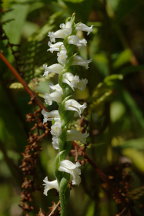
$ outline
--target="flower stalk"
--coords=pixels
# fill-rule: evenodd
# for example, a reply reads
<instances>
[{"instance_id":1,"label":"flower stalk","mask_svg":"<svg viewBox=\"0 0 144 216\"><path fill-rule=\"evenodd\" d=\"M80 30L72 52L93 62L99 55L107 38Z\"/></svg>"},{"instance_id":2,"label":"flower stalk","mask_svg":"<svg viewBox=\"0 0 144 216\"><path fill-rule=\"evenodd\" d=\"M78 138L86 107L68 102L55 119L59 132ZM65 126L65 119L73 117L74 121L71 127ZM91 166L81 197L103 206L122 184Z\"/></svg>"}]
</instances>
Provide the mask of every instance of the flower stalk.
<instances>
[{"instance_id":1,"label":"flower stalk","mask_svg":"<svg viewBox=\"0 0 144 216\"><path fill-rule=\"evenodd\" d=\"M68 155L72 147L72 142L77 141L83 144L86 143L86 138L88 137L88 133L82 133L78 131L75 125L75 121L81 116L83 112L86 107L86 103L81 104L74 99L74 93L75 89L81 90L86 89L87 79L82 79L74 72L73 68L83 67L87 69L89 63L92 61L83 59L80 55L76 55L79 53L79 49L87 45L87 41L83 38L79 38L77 34L78 31L84 31L88 33L92 32L92 27L93 26L89 27L82 23L75 23L75 17L74 15L70 18L68 18L65 24L61 24L59 30L55 32L49 32L50 41L48 44L50 48L47 50L52 53L57 51L57 60L58 62L50 66L44 65L44 77L48 77L50 73L58 74L58 83L54 85L50 85L50 93L44 95L45 103L50 106L54 103L58 103L57 104L58 109L47 113L44 109L42 112L44 118L43 122L52 121L51 133L52 135L52 144L55 149L59 151L56 162L56 171L55 169L56 180L49 182L47 176L44 180L44 194L47 195L48 190L53 188L59 191L59 195L61 208L61 216L65 216L66 212L67 204L69 199L70 193L69 184L71 180L71 185L79 185L81 181L81 173L80 166L81 166L79 162L74 163L68 159Z\"/></svg>"}]
</instances>

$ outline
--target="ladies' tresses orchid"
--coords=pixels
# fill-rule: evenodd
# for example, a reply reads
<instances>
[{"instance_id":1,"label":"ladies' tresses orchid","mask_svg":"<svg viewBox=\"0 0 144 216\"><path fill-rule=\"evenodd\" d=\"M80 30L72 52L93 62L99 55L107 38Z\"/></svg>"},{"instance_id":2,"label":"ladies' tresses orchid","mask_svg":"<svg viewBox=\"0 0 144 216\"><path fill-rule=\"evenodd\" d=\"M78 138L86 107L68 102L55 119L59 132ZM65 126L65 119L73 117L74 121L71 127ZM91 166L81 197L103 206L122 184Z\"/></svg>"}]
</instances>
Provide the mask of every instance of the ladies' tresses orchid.
<instances>
[{"instance_id":1,"label":"ladies' tresses orchid","mask_svg":"<svg viewBox=\"0 0 144 216\"><path fill-rule=\"evenodd\" d=\"M75 88L77 88L81 90L85 89L86 87L86 85L88 81L87 79L81 79L80 81L79 76L75 75L75 77L72 73L66 72L68 73L64 73L63 76L63 82L69 85L72 89L74 91Z\"/></svg>"},{"instance_id":2,"label":"ladies' tresses orchid","mask_svg":"<svg viewBox=\"0 0 144 216\"><path fill-rule=\"evenodd\" d=\"M54 44L53 44L50 42L48 42L48 44L50 48L47 50L50 51L52 53L55 51L59 51L61 47L61 46L65 46L63 44L63 42L58 42Z\"/></svg>"},{"instance_id":3,"label":"ladies' tresses orchid","mask_svg":"<svg viewBox=\"0 0 144 216\"><path fill-rule=\"evenodd\" d=\"M55 120L60 120L60 118L58 110L54 110L50 112L46 112L45 110L41 110L43 111L41 112L44 118L43 121L43 123L47 123L45 122L54 120L57 121Z\"/></svg>"},{"instance_id":4,"label":"ladies' tresses orchid","mask_svg":"<svg viewBox=\"0 0 144 216\"><path fill-rule=\"evenodd\" d=\"M68 21L67 20L66 24L62 23L61 25L60 23L60 28L63 29L67 29L69 32L70 35L72 31L72 20Z\"/></svg>"},{"instance_id":5,"label":"ladies' tresses orchid","mask_svg":"<svg viewBox=\"0 0 144 216\"><path fill-rule=\"evenodd\" d=\"M61 131L61 121L54 121L56 122L52 125L51 130L51 134L56 137L59 137L61 133L62 129Z\"/></svg>"},{"instance_id":6,"label":"ladies' tresses orchid","mask_svg":"<svg viewBox=\"0 0 144 216\"><path fill-rule=\"evenodd\" d=\"M67 57L67 52L64 46L60 51L61 52L57 53L58 58L57 59L60 64L64 65L66 62L66 60L68 56Z\"/></svg>"},{"instance_id":7,"label":"ladies' tresses orchid","mask_svg":"<svg viewBox=\"0 0 144 216\"><path fill-rule=\"evenodd\" d=\"M82 23L77 23L76 26L76 30L80 31L84 31L87 32L88 36L92 31L94 30L92 30L93 26L90 27Z\"/></svg>"},{"instance_id":8,"label":"ladies' tresses orchid","mask_svg":"<svg viewBox=\"0 0 144 216\"><path fill-rule=\"evenodd\" d=\"M65 109L70 111L74 111L78 113L79 115L80 117L82 113L86 107L86 103L82 104L84 105L79 104L76 100L72 99L70 99L66 101L65 104Z\"/></svg>"},{"instance_id":9,"label":"ladies' tresses orchid","mask_svg":"<svg viewBox=\"0 0 144 216\"><path fill-rule=\"evenodd\" d=\"M61 24L60 27L61 29L55 32L49 32L48 36L50 37L50 41L53 42L55 42L55 39L58 38L62 38L63 39L70 35L72 31L72 25L71 21L67 22L65 23L67 24Z\"/></svg>"},{"instance_id":10,"label":"ladies' tresses orchid","mask_svg":"<svg viewBox=\"0 0 144 216\"><path fill-rule=\"evenodd\" d=\"M92 61L90 60L86 60L82 58L83 57L76 55L78 56L74 56L73 58L73 62L72 65L77 65L85 67L87 70L88 68L88 64Z\"/></svg>"},{"instance_id":11,"label":"ladies' tresses orchid","mask_svg":"<svg viewBox=\"0 0 144 216\"><path fill-rule=\"evenodd\" d=\"M52 101L54 101L58 103L61 102L63 91L59 84L55 84L57 85L50 85L50 90L53 92L49 94L46 94L44 95L45 103L49 105L52 105Z\"/></svg>"},{"instance_id":12,"label":"ladies' tresses orchid","mask_svg":"<svg viewBox=\"0 0 144 216\"><path fill-rule=\"evenodd\" d=\"M44 181L43 179L44 185L43 183L44 187L44 195L48 196L47 195L48 191L51 189L57 189L55 190L59 191L59 188L57 180L52 181L48 181L48 177L45 177Z\"/></svg>"},{"instance_id":13,"label":"ladies' tresses orchid","mask_svg":"<svg viewBox=\"0 0 144 216\"><path fill-rule=\"evenodd\" d=\"M44 76L48 76L50 72L59 75L52 80L56 80L58 76L58 83L54 85L50 84L49 87L49 93L44 94L45 103L49 105L53 105L58 107L58 110L54 110L50 112L46 112L45 110L42 110L43 122L52 121L51 131L52 139L52 145L54 149L59 150L60 154L57 157L58 161L56 164L56 176L59 181L55 180L51 182L48 181L47 176L44 180L44 193L46 196L49 189L54 188L59 191L60 195L61 211L61 216L65 216L66 196L66 192L68 188L69 177L71 177L72 185L79 185L81 181L80 174L81 176L80 163L78 162L74 163L66 159L71 146L70 142L75 141L85 144L89 133L82 133L74 127L74 118L81 117L83 112L86 107L86 103L81 104L73 98L73 92L75 89L82 90L86 89L87 79L80 79L78 75L74 75L72 72L76 64L77 65L87 68L91 60L86 60L77 54L81 48L87 45L87 41L83 38L79 38L75 33L78 31L84 31L88 34L92 31L92 27L93 26L89 27L82 23L75 24L75 18L73 15L72 18L68 19L66 23L61 24L59 30L55 32L49 32L49 36L50 40L48 44L49 46L48 51L52 52L57 52L57 63L50 66L44 65ZM74 115L70 115L71 111L75 112ZM77 47L78 52L73 52ZM59 41L55 42L58 37ZM54 100L57 104L53 104ZM70 174L70 176L65 174L66 173ZM61 174L58 172L63 172Z\"/></svg>"},{"instance_id":14,"label":"ladies' tresses orchid","mask_svg":"<svg viewBox=\"0 0 144 216\"><path fill-rule=\"evenodd\" d=\"M72 35L68 37L68 43L71 44L75 45L79 47L86 46L87 42L85 39L79 39L76 35Z\"/></svg>"},{"instance_id":15,"label":"ladies' tresses orchid","mask_svg":"<svg viewBox=\"0 0 144 216\"><path fill-rule=\"evenodd\" d=\"M77 163L75 164L68 160L64 160L60 162L60 165L58 170L64 172L69 173L72 177L72 184L75 185L79 185L81 181L80 174L81 174L81 170L78 168L81 166L79 162L75 162Z\"/></svg>"},{"instance_id":16,"label":"ladies' tresses orchid","mask_svg":"<svg viewBox=\"0 0 144 216\"><path fill-rule=\"evenodd\" d=\"M69 31L68 31L64 29L65 30L59 30L55 32L49 32L48 36L50 37L50 41L53 42L55 42L55 39L58 38L63 38L63 39L67 36L69 35Z\"/></svg>"},{"instance_id":17,"label":"ladies' tresses orchid","mask_svg":"<svg viewBox=\"0 0 144 216\"><path fill-rule=\"evenodd\" d=\"M87 133L82 133L79 131L75 129L70 129L72 130L68 130L67 133L67 141L79 141L83 144L87 143L86 142L86 138L90 135Z\"/></svg>"},{"instance_id":18,"label":"ladies' tresses orchid","mask_svg":"<svg viewBox=\"0 0 144 216\"><path fill-rule=\"evenodd\" d=\"M48 65L43 65L43 67L45 70L43 76L48 76L49 73L54 73L58 74L63 70L63 66L59 64L54 64L48 67L46 66Z\"/></svg>"},{"instance_id":19,"label":"ladies' tresses orchid","mask_svg":"<svg viewBox=\"0 0 144 216\"><path fill-rule=\"evenodd\" d=\"M53 136L52 139L52 145L54 149L58 150L59 148L59 138L57 136Z\"/></svg>"}]
</instances>

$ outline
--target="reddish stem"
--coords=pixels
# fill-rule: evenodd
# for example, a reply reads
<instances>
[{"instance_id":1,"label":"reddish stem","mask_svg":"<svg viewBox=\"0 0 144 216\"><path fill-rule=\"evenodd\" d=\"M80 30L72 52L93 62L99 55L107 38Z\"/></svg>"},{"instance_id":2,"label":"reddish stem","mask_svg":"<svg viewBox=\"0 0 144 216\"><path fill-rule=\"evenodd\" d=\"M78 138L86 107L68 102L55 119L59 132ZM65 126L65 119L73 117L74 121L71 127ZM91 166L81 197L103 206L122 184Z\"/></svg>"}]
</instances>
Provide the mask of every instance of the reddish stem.
<instances>
[{"instance_id":1,"label":"reddish stem","mask_svg":"<svg viewBox=\"0 0 144 216\"><path fill-rule=\"evenodd\" d=\"M0 54L0 58L6 65L12 73L16 78L23 86L27 93L30 95L31 99L35 101L38 106L42 109L46 110L47 112L47 109L46 108L38 98L36 94L30 89L28 85L25 81L20 75L17 71L10 63L1 52Z\"/></svg>"}]
</instances>

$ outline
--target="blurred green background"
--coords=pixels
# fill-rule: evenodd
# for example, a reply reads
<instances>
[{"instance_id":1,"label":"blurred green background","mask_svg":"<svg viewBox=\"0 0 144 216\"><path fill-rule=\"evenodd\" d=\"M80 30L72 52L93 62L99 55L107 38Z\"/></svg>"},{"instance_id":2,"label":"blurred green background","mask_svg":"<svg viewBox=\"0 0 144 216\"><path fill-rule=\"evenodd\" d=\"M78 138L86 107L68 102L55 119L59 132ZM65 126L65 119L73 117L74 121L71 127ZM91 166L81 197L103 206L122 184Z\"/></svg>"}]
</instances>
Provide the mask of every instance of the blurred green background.
<instances>
[{"instance_id":1,"label":"blurred green background","mask_svg":"<svg viewBox=\"0 0 144 216\"><path fill-rule=\"evenodd\" d=\"M90 135L88 142L87 152L89 156L97 165L110 179L110 184L113 188L103 189L107 188L100 179L97 173L89 164L84 165L82 169L82 182L80 186L75 188L71 191L71 198L67 215L74 216L143 216L144 208L144 96L144 0L57 0L3 0L0 4L0 50L11 63L19 72L33 90L39 92L46 90L47 85L41 78L43 71L42 65L46 63L50 65L55 62L55 57L47 51L48 47L48 32L59 28L59 24L61 23L74 12L76 13L76 22L80 21L93 26L93 33L88 36L84 35L88 41L88 49L81 49L81 54L85 57L93 59L88 71L80 70L79 74L89 80L88 87L85 92L76 93L76 97L81 100L86 100L88 104L87 114L86 118L88 122ZM35 109L33 105L28 105L29 97L22 87L0 59L0 176L0 216L21 216L22 212L19 206L20 202L20 188L21 180L19 167L22 159L22 153L27 142L28 135L31 125L25 121L25 115ZM37 167L37 174L40 179L39 185L42 185L43 178L48 174L52 180L54 177L54 160L56 153L51 146L50 137L43 139L42 145L42 149ZM58 197L55 191L50 191L47 197L43 196L43 188L34 194L37 210L42 209L48 213L52 201L57 201ZM117 192L123 193L123 197L117 198Z\"/></svg>"}]
</instances>

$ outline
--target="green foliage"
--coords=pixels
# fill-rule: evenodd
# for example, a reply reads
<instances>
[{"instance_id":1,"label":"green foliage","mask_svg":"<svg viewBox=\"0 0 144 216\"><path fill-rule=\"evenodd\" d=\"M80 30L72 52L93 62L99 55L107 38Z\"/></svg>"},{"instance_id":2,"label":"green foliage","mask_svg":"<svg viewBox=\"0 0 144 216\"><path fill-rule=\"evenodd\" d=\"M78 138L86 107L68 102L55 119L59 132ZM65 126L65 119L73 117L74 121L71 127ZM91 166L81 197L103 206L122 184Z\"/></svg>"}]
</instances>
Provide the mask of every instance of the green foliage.
<instances>
[{"instance_id":1,"label":"green foliage","mask_svg":"<svg viewBox=\"0 0 144 216\"><path fill-rule=\"evenodd\" d=\"M94 168L87 162L82 169L82 182L80 186L72 189L67 215L84 216L112 216L117 214L122 216L131 215L143 215L144 189L143 190L144 170L144 106L143 97L144 89L143 85L144 75L144 56L143 52L144 42L144 33L143 29L144 23L144 5L142 0L60 0L56 1L44 0L29 1L25 0L17 1L8 0L3 0L1 5L0 50L26 81L31 89L37 93L41 97L44 92L49 91L49 79L45 82L42 77L43 71L43 64L52 65L57 60L47 51L49 39L47 35L49 31L55 31L62 22L75 11L76 15L76 22L81 21L94 26L94 30L92 35L85 35L88 41L88 48L80 51L82 56L92 59L88 71L78 68L80 77L87 77L89 82L86 91L76 91L76 98L81 101L87 100L87 108L84 119L86 126L88 123L88 128L90 135L88 139L87 154L96 164ZM22 86L17 81L6 66L0 59L0 133L0 195L2 193L0 207L0 216L19 216L22 210L18 207L20 200L20 188L22 179L19 173L22 156L32 124L25 121L25 115L30 112L33 113L36 108L35 105L28 105L29 97ZM48 197L43 196L42 180L47 174L53 180L56 163L56 154L51 145L51 136L49 135L41 143L42 149L38 163L35 171L36 173L35 184L39 186L39 191L33 194L37 213L40 208L48 214L52 201L58 202L58 198L56 192L50 191ZM99 174L99 170L109 177L110 186L102 180ZM121 190L127 199L123 197L117 200L117 192ZM55 76L50 78L55 82ZM78 158L83 160L83 155ZM56 109L55 103L52 108ZM128 188L126 192L124 187ZM64 184L67 184L64 179Z\"/></svg>"}]
</instances>

